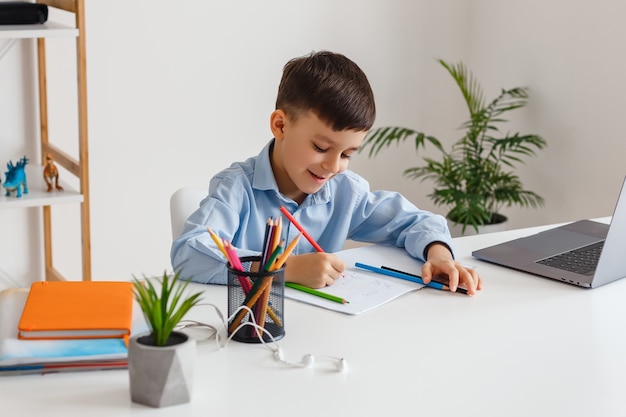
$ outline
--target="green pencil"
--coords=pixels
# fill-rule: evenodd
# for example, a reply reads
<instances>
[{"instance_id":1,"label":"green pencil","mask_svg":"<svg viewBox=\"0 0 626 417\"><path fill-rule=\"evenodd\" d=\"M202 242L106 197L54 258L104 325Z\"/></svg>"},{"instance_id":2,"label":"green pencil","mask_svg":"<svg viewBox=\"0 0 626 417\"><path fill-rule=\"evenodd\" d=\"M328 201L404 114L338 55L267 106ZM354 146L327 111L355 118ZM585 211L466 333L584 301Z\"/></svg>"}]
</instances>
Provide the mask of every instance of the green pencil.
<instances>
[{"instance_id":1,"label":"green pencil","mask_svg":"<svg viewBox=\"0 0 626 417\"><path fill-rule=\"evenodd\" d=\"M272 268L275 261L282 250L285 242L283 238L278 245L276 247L272 253L268 260L264 266L264 271L269 272Z\"/></svg>"},{"instance_id":2,"label":"green pencil","mask_svg":"<svg viewBox=\"0 0 626 417\"><path fill-rule=\"evenodd\" d=\"M349 303L350 302L340 297L336 296L320 291L314 289L306 286L291 282L285 282L285 286L311 294L317 296L336 302L343 304Z\"/></svg>"}]
</instances>

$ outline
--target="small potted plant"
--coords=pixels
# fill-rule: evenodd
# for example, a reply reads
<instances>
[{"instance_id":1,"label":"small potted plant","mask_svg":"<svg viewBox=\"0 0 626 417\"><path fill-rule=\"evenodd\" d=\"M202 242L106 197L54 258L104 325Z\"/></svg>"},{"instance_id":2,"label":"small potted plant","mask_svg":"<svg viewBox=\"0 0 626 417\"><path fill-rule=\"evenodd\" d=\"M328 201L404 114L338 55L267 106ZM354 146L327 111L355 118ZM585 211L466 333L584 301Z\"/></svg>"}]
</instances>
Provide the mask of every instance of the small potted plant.
<instances>
[{"instance_id":1,"label":"small potted plant","mask_svg":"<svg viewBox=\"0 0 626 417\"><path fill-rule=\"evenodd\" d=\"M196 346L194 339L181 332L175 331L176 327L188 311L201 300L201 292L186 295L185 291L189 282L180 279L180 272L173 275L165 273L156 286L149 280L142 281L133 278L134 295L143 313L149 327L149 332L130 337L128 361L131 401L154 407L162 407L189 402L191 398L191 393Z\"/></svg>"},{"instance_id":2,"label":"small potted plant","mask_svg":"<svg viewBox=\"0 0 626 417\"><path fill-rule=\"evenodd\" d=\"M479 227L508 220L500 211L505 206L537 207L543 204L543 198L537 194L523 188L520 178L513 171L515 164L522 162L523 157L535 155L535 151L546 147L546 141L537 134L501 133L498 126L508 120L503 118L504 113L524 107L528 98L528 89L519 87L501 90L500 94L490 102L486 102L480 85L462 62L450 64L442 60L437 60L453 78L460 89L469 113L469 120L462 124L463 134L447 151L437 138L409 128L389 126L370 130L361 149L370 148L369 157L376 155L384 148L414 137L416 151L430 143L440 151L441 159L425 157L422 165L406 169L403 174L408 178L434 181L435 188L429 196L435 204L449 207L446 217L452 224L461 226L461 234L465 234L468 225L479 233Z\"/></svg>"}]
</instances>

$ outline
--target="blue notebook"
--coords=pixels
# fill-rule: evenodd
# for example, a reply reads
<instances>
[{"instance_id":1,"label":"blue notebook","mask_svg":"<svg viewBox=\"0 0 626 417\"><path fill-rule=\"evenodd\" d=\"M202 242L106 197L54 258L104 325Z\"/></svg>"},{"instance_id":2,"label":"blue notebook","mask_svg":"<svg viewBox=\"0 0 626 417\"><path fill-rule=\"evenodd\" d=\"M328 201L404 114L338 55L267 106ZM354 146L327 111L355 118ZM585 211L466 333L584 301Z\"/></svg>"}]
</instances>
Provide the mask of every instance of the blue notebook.
<instances>
[{"instance_id":1,"label":"blue notebook","mask_svg":"<svg viewBox=\"0 0 626 417\"><path fill-rule=\"evenodd\" d=\"M0 376L20 374L86 370L126 368L128 352L124 339L117 338L111 339L40 340L21 340L17 338L18 331L17 327L29 290L21 288L0 291L0 348ZM133 321L133 332L141 332L147 329L140 319Z\"/></svg>"}]
</instances>

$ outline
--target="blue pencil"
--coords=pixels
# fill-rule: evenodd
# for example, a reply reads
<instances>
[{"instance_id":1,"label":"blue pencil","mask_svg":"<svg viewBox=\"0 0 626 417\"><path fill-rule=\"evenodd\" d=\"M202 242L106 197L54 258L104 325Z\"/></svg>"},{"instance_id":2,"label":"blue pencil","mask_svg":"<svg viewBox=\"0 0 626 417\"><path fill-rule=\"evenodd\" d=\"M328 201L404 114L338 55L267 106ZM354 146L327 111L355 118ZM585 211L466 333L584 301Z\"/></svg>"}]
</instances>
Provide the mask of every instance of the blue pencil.
<instances>
[{"instance_id":1,"label":"blue pencil","mask_svg":"<svg viewBox=\"0 0 626 417\"><path fill-rule=\"evenodd\" d=\"M355 264L356 267L389 276L413 282L434 288L441 290L448 290L448 287L440 283L432 281L428 284L425 284L423 280L416 276L409 275L391 270L376 267L357 262Z\"/></svg>"}]
</instances>

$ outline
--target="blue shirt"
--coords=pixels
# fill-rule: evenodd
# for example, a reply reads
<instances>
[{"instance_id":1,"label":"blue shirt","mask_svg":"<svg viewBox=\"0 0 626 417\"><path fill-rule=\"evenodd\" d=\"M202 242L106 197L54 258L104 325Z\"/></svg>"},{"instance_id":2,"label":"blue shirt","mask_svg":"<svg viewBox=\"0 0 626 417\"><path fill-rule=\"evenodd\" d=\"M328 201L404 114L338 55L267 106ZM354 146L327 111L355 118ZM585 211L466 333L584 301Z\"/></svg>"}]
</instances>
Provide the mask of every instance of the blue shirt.
<instances>
[{"instance_id":1,"label":"blue shirt","mask_svg":"<svg viewBox=\"0 0 626 417\"><path fill-rule=\"evenodd\" d=\"M441 242L452 248L452 242L445 217L419 209L399 193L387 191L370 191L369 183L354 172L347 170L330 179L318 192L307 196L301 205L280 194L270 163L270 154L273 141L270 141L257 156L242 162L234 163L211 179L208 196L202 200L198 209L187 219L181 236L174 240L171 250L171 260L174 271L181 271L181 276L202 283L227 284L226 261L207 231L208 226L222 238L232 243L240 257L260 255L262 247L267 220L281 215L280 206L284 205L325 252L332 253L342 250L347 239L390 246L404 247L411 256L424 261L424 252L428 245L434 242ZM288 243L299 234L299 230L283 217L283 236ZM292 254L315 252L314 247L302 237Z\"/></svg>"}]
</instances>

